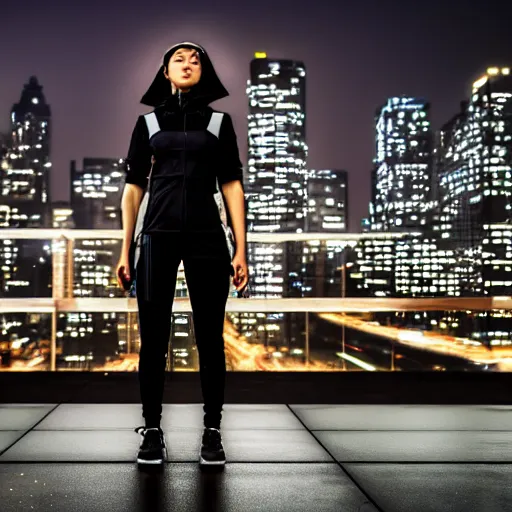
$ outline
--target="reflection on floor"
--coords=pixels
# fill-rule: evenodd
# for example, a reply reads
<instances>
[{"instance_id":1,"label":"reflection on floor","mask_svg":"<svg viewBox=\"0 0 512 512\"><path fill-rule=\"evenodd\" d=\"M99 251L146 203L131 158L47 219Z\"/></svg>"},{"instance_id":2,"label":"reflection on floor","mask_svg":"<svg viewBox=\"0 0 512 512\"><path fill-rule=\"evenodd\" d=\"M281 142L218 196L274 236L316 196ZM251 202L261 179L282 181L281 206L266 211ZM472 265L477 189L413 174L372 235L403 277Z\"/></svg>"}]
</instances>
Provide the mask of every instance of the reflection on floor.
<instances>
[{"instance_id":1,"label":"reflection on floor","mask_svg":"<svg viewBox=\"0 0 512 512\"><path fill-rule=\"evenodd\" d=\"M0 491L2 511L35 510L48 511L197 511L378 511L511 511L512 495L512 406L350 405L225 404L221 428L228 462L223 470L199 470L198 459L202 422L202 406L198 404L165 404L162 423L168 447L168 461L162 468L140 469L134 462L140 437L132 429L143 423L138 404L2 404L0 408Z\"/></svg>"}]
</instances>

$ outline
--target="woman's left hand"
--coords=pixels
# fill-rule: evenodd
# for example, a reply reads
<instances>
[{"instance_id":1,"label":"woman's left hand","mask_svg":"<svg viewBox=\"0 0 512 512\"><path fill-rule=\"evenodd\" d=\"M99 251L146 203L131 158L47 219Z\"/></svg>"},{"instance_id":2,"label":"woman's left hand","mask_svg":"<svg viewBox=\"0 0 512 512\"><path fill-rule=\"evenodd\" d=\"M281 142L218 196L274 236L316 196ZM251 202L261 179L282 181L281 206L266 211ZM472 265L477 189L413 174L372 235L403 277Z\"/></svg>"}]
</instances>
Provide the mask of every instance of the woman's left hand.
<instances>
[{"instance_id":1,"label":"woman's left hand","mask_svg":"<svg viewBox=\"0 0 512 512\"><path fill-rule=\"evenodd\" d=\"M248 283L248 268L245 255L241 254L235 254L232 263L234 270L233 284L235 285L237 291L241 291L244 290Z\"/></svg>"}]
</instances>

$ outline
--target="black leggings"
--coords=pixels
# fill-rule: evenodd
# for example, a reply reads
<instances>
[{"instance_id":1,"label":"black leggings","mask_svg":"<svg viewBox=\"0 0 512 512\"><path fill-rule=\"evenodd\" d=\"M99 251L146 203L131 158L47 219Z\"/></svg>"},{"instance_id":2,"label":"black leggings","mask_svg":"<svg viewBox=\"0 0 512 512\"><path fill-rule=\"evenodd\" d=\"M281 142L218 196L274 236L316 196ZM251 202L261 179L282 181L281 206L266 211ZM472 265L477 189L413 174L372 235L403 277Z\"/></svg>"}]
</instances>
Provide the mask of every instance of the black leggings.
<instances>
[{"instance_id":1,"label":"black leggings","mask_svg":"<svg viewBox=\"0 0 512 512\"><path fill-rule=\"evenodd\" d=\"M196 346L198 350L200 378L203 398L204 427L220 428L224 395L226 367L223 336L226 301L229 293L231 264L224 238L220 235L187 239L183 235L162 239L151 237L151 251L142 251L137 273L137 294L141 343L139 366L139 381L143 416L147 427L159 427L161 418L166 359L171 328L172 307L179 264L183 259L186 281L192 307ZM145 293L147 280L151 281L151 295ZM146 272L148 261L151 269L150 273Z\"/></svg>"}]
</instances>

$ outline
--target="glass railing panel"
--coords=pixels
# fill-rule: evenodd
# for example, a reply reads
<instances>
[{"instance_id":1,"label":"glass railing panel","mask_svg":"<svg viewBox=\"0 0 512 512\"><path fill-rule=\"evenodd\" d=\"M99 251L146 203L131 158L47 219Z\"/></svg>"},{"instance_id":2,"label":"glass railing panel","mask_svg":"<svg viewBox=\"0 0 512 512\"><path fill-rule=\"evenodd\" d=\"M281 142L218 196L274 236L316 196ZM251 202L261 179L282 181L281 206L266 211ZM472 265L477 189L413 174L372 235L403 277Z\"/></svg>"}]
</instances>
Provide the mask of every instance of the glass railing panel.
<instances>
[{"instance_id":1,"label":"glass railing panel","mask_svg":"<svg viewBox=\"0 0 512 512\"><path fill-rule=\"evenodd\" d=\"M510 299L465 301L457 307L457 300L449 301L451 309L437 309L435 300L415 299L405 300L311 299L268 300L254 299L229 299L223 332L227 367L228 371L471 371L512 371L512 345L507 336L507 327L511 319ZM0 346L3 371L137 371L140 346L136 299L108 299L65 299L54 304L22 299L3 304L0 316L4 321ZM167 371L199 371L199 362L190 303L186 298L176 299L167 351ZM476 308L468 310L468 304L473 304ZM381 311L387 302L389 309Z\"/></svg>"}]
</instances>

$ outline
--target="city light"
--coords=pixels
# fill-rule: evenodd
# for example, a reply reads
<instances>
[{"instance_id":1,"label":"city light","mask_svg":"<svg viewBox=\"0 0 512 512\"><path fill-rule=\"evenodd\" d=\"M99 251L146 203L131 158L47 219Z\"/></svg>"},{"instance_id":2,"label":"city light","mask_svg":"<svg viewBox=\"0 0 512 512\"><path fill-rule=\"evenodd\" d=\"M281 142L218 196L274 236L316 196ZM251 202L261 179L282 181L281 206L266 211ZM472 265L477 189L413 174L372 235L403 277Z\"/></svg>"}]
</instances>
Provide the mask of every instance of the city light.
<instances>
[{"instance_id":1,"label":"city light","mask_svg":"<svg viewBox=\"0 0 512 512\"><path fill-rule=\"evenodd\" d=\"M375 153L369 216L362 226L366 236L348 234L348 173L339 169L311 169L308 165L309 150L306 138L306 68L301 61L268 58L266 52L255 52L246 89L249 111L247 122L248 154L244 182L247 199L248 256L252 299L229 306L225 339L236 368L285 371L304 367L304 360L317 368L329 368L312 359L308 346L297 346L308 335L328 338L328 328L315 324L315 331L305 328L318 312L310 306L311 317L296 316L312 299L317 303L326 296L342 299L356 295L383 302L392 298L434 297L461 300L468 296L493 298L492 307L452 311L386 309L394 340L404 345L435 351L504 349L512 344L510 300L512 261L512 180L510 108L512 97L509 67L488 67L485 74L473 83L470 96L456 115L435 132L431 125L429 102L412 96L392 96L377 110L375 120ZM49 191L51 118L40 84L32 77L10 115L12 139L3 150L0 217L4 238L0 246L3 297L50 297L55 301L113 301L122 298L114 273L120 246L120 198L124 182L124 158L84 159L81 170L71 162L72 201L52 204ZM87 368L97 363L99 355L81 354L74 342L94 343L94 351L105 351L105 361L137 348L140 339L134 309L125 310L111 302L113 311L59 309L55 337L63 347L75 347L59 361L74 368ZM191 311L178 309L173 326L172 363L189 370L197 366ZM373 306L365 302L367 310L359 308L360 319L324 315L326 322L338 323L385 338L389 332ZM6 310L0 330L19 352L32 340L23 334L23 325ZM356 356L331 349L331 363L339 361L371 372L382 368L368 363L363 348L352 344ZM289 300L294 300L296 310L253 310L258 300ZM175 294L177 309L188 296L183 265L179 267ZM24 313L37 314L33 307ZM441 341L428 333L434 331Z\"/></svg>"}]
</instances>

